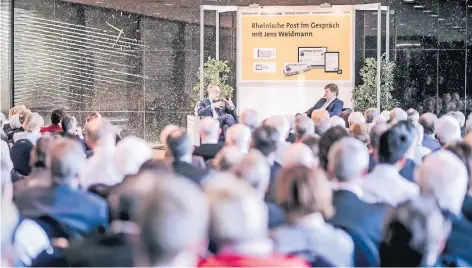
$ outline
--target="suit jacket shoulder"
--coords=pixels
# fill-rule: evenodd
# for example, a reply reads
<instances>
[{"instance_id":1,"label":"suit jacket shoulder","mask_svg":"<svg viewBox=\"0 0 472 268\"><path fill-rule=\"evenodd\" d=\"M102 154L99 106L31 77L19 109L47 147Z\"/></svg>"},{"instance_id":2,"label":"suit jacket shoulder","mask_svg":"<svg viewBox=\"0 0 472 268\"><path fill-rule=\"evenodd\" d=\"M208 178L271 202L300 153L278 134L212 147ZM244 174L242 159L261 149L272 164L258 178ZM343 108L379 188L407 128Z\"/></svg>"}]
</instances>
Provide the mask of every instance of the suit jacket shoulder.
<instances>
[{"instance_id":1,"label":"suit jacket shoulder","mask_svg":"<svg viewBox=\"0 0 472 268\"><path fill-rule=\"evenodd\" d=\"M207 170L196 167L191 164L181 161L174 161L172 164L173 167L175 172L180 175L192 180L193 181L199 184L203 179L205 179L208 174Z\"/></svg>"}]
</instances>

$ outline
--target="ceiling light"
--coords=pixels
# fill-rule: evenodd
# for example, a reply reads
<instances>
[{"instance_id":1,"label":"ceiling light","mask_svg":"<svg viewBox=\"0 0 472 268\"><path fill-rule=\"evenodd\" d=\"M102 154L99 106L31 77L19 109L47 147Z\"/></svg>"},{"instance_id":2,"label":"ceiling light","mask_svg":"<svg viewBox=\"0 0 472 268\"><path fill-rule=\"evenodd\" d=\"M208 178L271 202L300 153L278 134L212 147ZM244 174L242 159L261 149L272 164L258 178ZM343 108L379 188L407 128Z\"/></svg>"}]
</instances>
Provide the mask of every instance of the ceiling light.
<instances>
[{"instance_id":1,"label":"ceiling light","mask_svg":"<svg viewBox=\"0 0 472 268\"><path fill-rule=\"evenodd\" d=\"M443 18L438 18L438 21L445 21L447 19Z\"/></svg>"},{"instance_id":2,"label":"ceiling light","mask_svg":"<svg viewBox=\"0 0 472 268\"><path fill-rule=\"evenodd\" d=\"M416 1L414 0L402 0L406 3L413 3Z\"/></svg>"},{"instance_id":3,"label":"ceiling light","mask_svg":"<svg viewBox=\"0 0 472 268\"><path fill-rule=\"evenodd\" d=\"M425 7L425 5L417 4L419 5L414 5L414 8L417 9L424 9Z\"/></svg>"},{"instance_id":4,"label":"ceiling light","mask_svg":"<svg viewBox=\"0 0 472 268\"><path fill-rule=\"evenodd\" d=\"M430 10L425 10L422 12L428 14L434 12Z\"/></svg>"},{"instance_id":5,"label":"ceiling light","mask_svg":"<svg viewBox=\"0 0 472 268\"><path fill-rule=\"evenodd\" d=\"M431 14L431 17L439 17L439 15L435 14Z\"/></svg>"},{"instance_id":6,"label":"ceiling light","mask_svg":"<svg viewBox=\"0 0 472 268\"><path fill-rule=\"evenodd\" d=\"M456 26L451 27L454 29L461 29L461 27L456 25Z\"/></svg>"}]
</instances>

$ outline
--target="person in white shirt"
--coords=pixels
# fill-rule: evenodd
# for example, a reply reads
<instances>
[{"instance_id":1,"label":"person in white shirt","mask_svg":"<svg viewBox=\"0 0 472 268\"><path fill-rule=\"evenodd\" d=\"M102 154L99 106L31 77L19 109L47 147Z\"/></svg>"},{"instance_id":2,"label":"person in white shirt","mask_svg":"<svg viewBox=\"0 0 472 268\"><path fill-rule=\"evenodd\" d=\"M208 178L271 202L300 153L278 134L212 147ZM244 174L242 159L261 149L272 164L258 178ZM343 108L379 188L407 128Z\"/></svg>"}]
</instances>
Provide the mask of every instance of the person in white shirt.
<instances>
[{"instance_id":1,"label":"person in white shirt","mask_svg":"<svg viewBox=\"0 0 472 268\"><path fill-rule=\"evenodd\" d=\"M364 193L363 200L370 202L383 202L393 206L408 200L413 197L419 195L419 189L416 184L407 180L398 173L403 167L406 162L407 158L406 154L410 149L414 142L411 133L411 123L405 121L401 121L393 126L381 135L377 157L378 163L370 174L366 176L362 185Z\"/></svg>"},{"instance_id":2,"label":"person in white shirt","mask_svg":"<svg viewBox=\"0 0 472 268\"><path fill-rule=\"evenodd\" d=\"M99 118L89 121L85 129L85 140L88 146L93 151L93 155L87 161L79 176L80 182L85 189L94 184L103 184L111 186L121 182L123 177L116 171L115 156L116 149L115 144L115 139L113 129L111 123L102 118Z\"/></svg>"}]
</instances>

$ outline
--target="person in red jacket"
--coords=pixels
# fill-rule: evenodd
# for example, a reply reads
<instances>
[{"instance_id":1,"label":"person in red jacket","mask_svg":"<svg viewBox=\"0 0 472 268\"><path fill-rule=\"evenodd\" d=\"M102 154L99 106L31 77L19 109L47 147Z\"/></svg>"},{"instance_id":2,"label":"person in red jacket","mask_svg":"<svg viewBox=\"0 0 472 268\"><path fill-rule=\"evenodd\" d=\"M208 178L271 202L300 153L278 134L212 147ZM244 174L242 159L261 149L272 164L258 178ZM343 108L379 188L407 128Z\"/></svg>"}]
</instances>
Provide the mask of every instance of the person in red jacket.
<instances>
[{"instance_id":1,"label":"person in red jacket","mask_svg":"<svg viewBox=\"0 0 472 268\"><path fill-rule=\"evenodd\" d=\"M256 191L245 182L237 179L234 175L226 174L219 174L217 179L208 181L204 187L210 202L210 238L216 247L217 254L203 260L199 263L199 267L308 267L308 263L297 257L291 257L280 254L274 252L272 242L269 237L267 207Z\"/></svg>"},{"instance_id":2,"label":"person in red jacket","mask_svg":"<svg viewBox=\"0 0 472 268\"><path fill-rule=\"evenodd\" d=\"M60 133L63 131L61 126L60 123L62 119L62 118L65 114L65 112L64 111L60 109L55 109L57 110L53 110L51 116L51 125L46 126L41 128L40 130L41 134L50 133Z\"/></svg>"}]
</instances>

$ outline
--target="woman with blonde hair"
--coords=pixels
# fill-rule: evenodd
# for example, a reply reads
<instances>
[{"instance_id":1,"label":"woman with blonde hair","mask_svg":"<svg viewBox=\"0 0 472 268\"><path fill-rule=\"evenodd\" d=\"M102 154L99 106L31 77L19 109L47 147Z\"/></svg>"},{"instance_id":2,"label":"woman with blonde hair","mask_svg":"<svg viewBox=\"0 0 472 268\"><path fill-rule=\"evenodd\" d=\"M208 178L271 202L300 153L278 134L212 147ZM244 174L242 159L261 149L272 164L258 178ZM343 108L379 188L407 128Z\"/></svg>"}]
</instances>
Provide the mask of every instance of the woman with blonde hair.
<instances>
[{"instance_id":1,"label":"woman with blonde hair","mask_svg":"<svg viewBox=\"0 0 472 268\"><path fill-rule=\"evenodd\" d=\"M25 131L16 133L13 136L13 141L15 142L22 139L26 139L30 141L32 144L36 144L36 142L41 136L40 128L44 125L44 119L37 113L31 113L25 120L23 126L23 127Z\"/></svg>"},{"instance_id":2,"label":"woman with blonde hair","mask_svg":"<svg viewBox=\"0 0 472 268\"><path fill-rule=\"evenodd\" d=\"M273 231L273 236L275 248L279 253L300 255L312 263L311 259L315 256L321 258L330 264L336 266L352 266L354 245L352 240L347 233L328 224L325 220L331 218L334 213L332 202L333 194L326 175L321 169L314 170L304 166L298 165L282 170L277 182L276 193L276 200L278 204L287 214L288 224Z\"/></svg>"}]
</instances>

